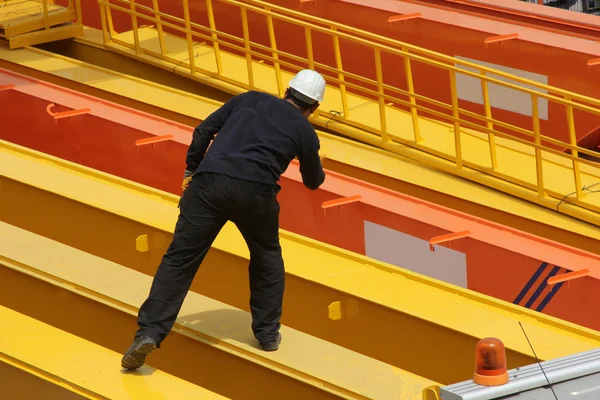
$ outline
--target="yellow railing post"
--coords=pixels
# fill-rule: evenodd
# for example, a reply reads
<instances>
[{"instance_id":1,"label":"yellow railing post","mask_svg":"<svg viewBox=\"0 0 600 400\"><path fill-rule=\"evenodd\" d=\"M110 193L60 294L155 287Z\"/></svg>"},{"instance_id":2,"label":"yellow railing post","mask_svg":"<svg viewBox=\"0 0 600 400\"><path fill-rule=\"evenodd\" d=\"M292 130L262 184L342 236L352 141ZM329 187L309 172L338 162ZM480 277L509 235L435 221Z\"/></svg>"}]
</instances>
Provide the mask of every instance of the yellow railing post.
<instances>
[{"instance_id":1,"label":"yellow railing post","mask_svg":"<svg viewBox=\"0 0 600 400\"><path fill-rule=\"evenodd\" d=\"M112 17L112 11L111 7L106 6L106 12L107 24L109 32L109 36L112 41L112 36L115 34L114 25ZM107 0L108 3L110 3L110 0Z\"/></svg>"},{"instance_id":2,"label":"yellow railing post","mask_svg":"<svg viewBox=\"0 0 600 400\"><path fill-rule=\"evenodd\" d=\"M213 9L212 4L212 0L206 0L206 4L209 23L210 30L214 31L210 33L213 40L213 46L215 54L215 58L217 67L217 71L220 76L222 73L222 67L221 56L219 50L219 44L215 41L219 38L216 32L216 27Z\"/></svg>"},{"instance_id":3,"label":"yellow railing post","mask_svg":"<svg viewBox=\"0 0 600 400\"><path fill-rule=\"evenodd\" d=\"M246 56L248 76L248 80L250 89L254 89L254 82L253 65L250 45L249 30L247 13L247 9L244 7L240 7L241 13L243 31L244 39L244 46L246 50Z\"/></svg>"},{"instance_id":4,"label":"yellow railing post","mask_svg":"<svg viewBox=\"0 0 600 400\"><path fill-rule=\"evenodd\" d=\"M416 101L413 96L409 96L409 100L411 105L411 111L413 127L414 135L414 139L417 144L421 139L418 119L418 115L416 107ZM412 73L411 61L408 55L404 55L404 61L405 75L407 83L408 92L412 95L414 94L414 83ZM402 51L408 53L409 51L406 47L402 47Z\"/></svg>"},{"instance_id":5,"label":"yellow railing post","mask_svg":"<svg viewBox=\"0 0 600 400\"><path fill-rule=\"evenodd\" d=\"M48 13L48 1L46 0L42 0L43 11L44 17L44 24L45 30L47 30L51 27L49 26Z\"/></svg>"},{"instance_id":6,"label":"yellow railing post","mask_svg":"<svg viewBox=\"0 0 600 400\"><path fill-rule=\"evenodd\" d=\"M314 69L314 57L312 41L312 35L311 30L309 26L305 26L305 37L307 52L308 68L310 69Z\"/></svg>"},{"instance_id":7,"label":"yellow railing post","mask_svg":"<svg viewBox=\"0 0 600 400\"><path fill-rule=\"evenodd\" d=\"M573 146L577 146L577 141L575 128L574 121L573 109L571 105L567 105L566 108L567 118L567 122L570 140L570 144ZM574 177L575 187L576 196L578 200L583 196L579 166L579 162L574 158L572 161ZM577 150L572 150L571 153L575 158L579 158ZM564 96L565 100L571 101L570 96Z\"/></svg>"},{"instance_id":8,"label":"yellow railing post","mask_svg":"<svg viewBox=\"0 0 600 400\"><path fill-rule=\"evenodd\" d=\"M536 172L537 179L538 195L543 198L545 194L543 179L543 165L542 152L540 147L541 143L541 135L540 128L539 115L538 96L534 94L531 96L532 100L532 115L533 123L534 139L536 147L535 150Z\"/></svg>"},{"instance_id":9,"label":"yellow railing post","mask_svg":"<svg viewBox=\"0 0 600 400\"><path fill-rule=\"evenodd\" d=\"M266 15L268 31L272 53L272 56L274 60L274 65L279 96L283 96L284 92L283 86L280 66L279 62L279 56L277 52L277 47L272 16L270 13L270 9L266 7L267 15Z\"/></svg>"},{"instance_id":10,"label":"yellow railing post","mask_svg":"<svg viewBox=\"0 0 600 400\"><path fill-rule=\"evenodd\" d=\"M167 53L166 47L164 41L164 37L161 20L161 17L159 13L159 9L158 0L152 0L153 10L154 8L155 13L154 17L156 18L156 22L161 53L163 55Z\"/></svg>"},{"instance_id":11,"label":"yellow railing post","mask_svg":"<svg viewBox=\"0 0 600 400\"><path fill-rule=\"evenodd\" d=\"M457 167L462 168L461 133L459 117L460 116L459 112L457 92L456 81L456 72L450 69L450 83L451 95L452 109L454 124L454 133L455 145L456 163Z\"/></svg>"},{"instance_id":12,"label":"yellow railing post","mask_svg":"<svg viewBox=\"0 0 600 400\"><path fill-rule=\"evenodd\" d=\"M495 135L491 132L495 128L492 122L492 118L491 107L489 97L488 83L486 79L481 79L482 89L483 98L486 118L486 123L488 130L488 137L490 156L492 168L494 171L497 167L497 158L495 144ZM479 72L485 77L487 72L481 71Z\"/></svg>"},{"instance_id":13,"label":"yellow railing post","mask_svg":"<svg viewBox=\"0 0 600 400\"><path fill-rule=\"evenodd\" d=\"M135 50L136 55L140 55L141 49L140 50L139 35L137 21L137 16L135 15L136 11L136 5L135 0L130 0L131 21L134 38Z\"/></svg>"},{"instance_id":14,"label":"yellow railing post","mask_svg":"<svg viewBox=\"0 0 600 400\"><path fill-rule=\"evenodd\" d=\"M103 4L100 4L100 8L101 24L102 30L103 44L106 45L108 44L111 38L110 36L110 32L108 28L107 17L107 6Z\"/></svg>"},{"instance_id":15,"label":"yellow railing post","mask_svg":"<svg viewBox=\"0 0 600 400\"><path fill-rule=\"evenodd\" d=\"M77 24L82 25L83 25L82 14L81 4L81 0L76 0L75 3L74 7L76 8Z\"/></svg>"},{"instance_id":16,"label":"yellow railing post","mask_svg":"<svg viewBox=\"0 0 600 400\"><path fill-rule=\"evenodd\" d=\"M195 63L194 51L193 46L193 39L192 34L190 17L189 6L188 0L182 0L184 10L184 16L186 33L186 37L188 50L190 71L191 74L194 75L196 74Z\"/></svg>"},{"instance_id":17,"label":"yellow railing post","mask_svg":"<svg viewBox=\"0 0 600 400\"><path fill-rule=\"evenodd\" d=\"M375 47L374 50L375 64L377 80L377 86L379 106L380 120L380 127L382 134L382 138L384 142L389 142L389 136L387 131L386 110L386 105L384 96L383 81L382 70L381 51L379 47Z\"/></svg>"},{"instance_id":18,"label":"yellow railing post","mask_svg":"<svg viewBox=\"0 0 600 400\"><path fill-rule=\"evenodd\" d=\"M329 28L333 31L333 38L334 52L336 63L336 67L338 71L338 78L341 83L339 85L341 95L343 112L344 118L349 118L349 111L347 98L346 87L343 82L345 81L344 77L339 38L336 27Z\"/></svg>"}]
</instances>

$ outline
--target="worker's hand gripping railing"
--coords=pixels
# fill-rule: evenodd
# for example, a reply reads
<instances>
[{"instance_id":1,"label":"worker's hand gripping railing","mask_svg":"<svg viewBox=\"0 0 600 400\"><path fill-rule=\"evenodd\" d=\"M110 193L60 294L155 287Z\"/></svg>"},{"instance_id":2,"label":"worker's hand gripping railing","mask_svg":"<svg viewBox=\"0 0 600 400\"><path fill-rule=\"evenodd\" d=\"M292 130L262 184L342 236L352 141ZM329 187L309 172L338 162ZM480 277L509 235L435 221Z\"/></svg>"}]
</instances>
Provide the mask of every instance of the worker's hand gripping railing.
<instances>
[{"instance_id":1,"label":"worker's hand gripping railing","mask_svg":"<svg viewBox=\"0 0 600 400\"><path fill-rule=\"evenodd\" d=\"M132 48L139 55L143 53L171 63L177 68L187 68L192 76L201 73L246 89L257 89L255 82L255 65L259 59L274 66L277 90L274 94L283 95L282 69L293 72L306 68L316 68L325 74L330 85L336 86L340 94L341 110L337 112L336 121L380 136L382 147L387 143L399 143L420 149L452 161L456 170L467 168L495 176L534 191L541 198L549 196L561 199L565 194L549 191L543 177L544 153L552 156L572 171L576 197L567 201L578 203L584 195L581 184L580 164L585 164L592 176L600 176L600 170L597 163L579 157L579 153L597 157L597 153L577 146L573 109L600 116L600 101L572 93L408 44L314 17L258 0L206 0L208 27L191 21L188 0L182 0L183 18L159 12L158 0L152 0L152 7L137 4L134 0L99 0L105 41ZM488 85L495 85L528 94L531 98L532 128L526 129L493 118ZM527 146L535 160L535 184L500 171L497 156L497 137ZM416 93L413 78L412 65L415 61L448 72L451 104ZM425 116L448 122L454 128L454 154L443 154L433 151L423 143L419 121ZM540 99L563 106L566 110L569 138L569 144L541 134L539 105ZM372 50L375 70L374 79L349 72L343 69L340 39ZM278 50L274 20L301 27L305 31L306 57ZM457 74L476 79L481 83L484 115L460 107L457 89ZM487 136L490 164L482 165L464 160L461 138L466 129L479 132ZM242 27L242 38L216 29L213 2L239 7ZM379 109L379 124L366 123L352 116L348 91L377 101ZM387 113L391 110L390 103L411 113L413 132L412 140L391 134ZM387 84L383 74L382 59L383 53L402 58L406 85L404 89ZM221 53L223 49L244 55L247 67L247 81L239 81L224 73ZM188 60L171 58L165 44L163 28L169 28L187 39ZM134 38L133 46L115 37L111 14L113 10L130 14ZM155 23L161 52L141 48L138 35L138 18ZM316 61L312 36L315 31L332 39L335 66ZM269 45L250 41L249 12L266 17ZM194 50L195 42L203 41L212 44L217 71L196 64ZM600 212L600 208L587 204L583 206ZM326 115L329 110L318 110Z\"/></svg>"}]
</instances>

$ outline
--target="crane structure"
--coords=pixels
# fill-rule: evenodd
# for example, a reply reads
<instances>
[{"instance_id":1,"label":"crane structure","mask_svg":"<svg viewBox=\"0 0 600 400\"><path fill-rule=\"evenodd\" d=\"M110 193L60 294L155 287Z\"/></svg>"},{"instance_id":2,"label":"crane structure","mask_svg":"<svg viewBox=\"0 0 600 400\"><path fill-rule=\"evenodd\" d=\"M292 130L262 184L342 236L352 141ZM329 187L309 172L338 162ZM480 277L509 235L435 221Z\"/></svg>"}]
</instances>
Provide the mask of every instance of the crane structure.
<instances>
[{"instance_id":1,"label":"crane structure","mask_svg":"<svg viewBox=\"0 0 600 400\"><path fill-rule=\"evenodd\" d=\"M7 378L2 390L7 398L161 399L165 398L482 400L539 398L551 389L566 395L571 389L592 390L598 373L600 274L600 92L595 46L600 25L592 16L517 1L385 0L208 0L194 3L183 0L9 0L0 6L0 227L0 311L3 327L0 342L0 375ZM194 127L233 96L252 89L281 96L293 74L306 67L318 70L327 80L326 100L310 120L319 134L328 179L314 193L304 189L297 161L281 177L281 241L286 259L285 342L277 353L266 354L255 348L250 330L247 281L248 249L234 225L225 225L200 269L169 339L137 374L120 372L118 362L135 328L135 316L173 232L185 155ZM485 368L503 379L482 380L480 368Z\"/></svg>"}]
</instances>

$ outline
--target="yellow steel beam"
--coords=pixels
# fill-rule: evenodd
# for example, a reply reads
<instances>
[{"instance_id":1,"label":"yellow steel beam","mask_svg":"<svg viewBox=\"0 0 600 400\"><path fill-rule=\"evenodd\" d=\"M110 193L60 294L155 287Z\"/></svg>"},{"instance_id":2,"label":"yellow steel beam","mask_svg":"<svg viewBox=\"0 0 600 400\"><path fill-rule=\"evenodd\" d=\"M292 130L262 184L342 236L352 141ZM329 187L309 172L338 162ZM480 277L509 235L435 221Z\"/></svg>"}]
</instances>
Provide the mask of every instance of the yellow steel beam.
<instances>
[{"instance_id":1,"label":"yellow steel beam","mask_svg":"<svg viewBox=\"0 0 600 400\"><path fill-rule=\"evenodd\" d=\"M286 232L281 230L281 241L286 260L286 290L284 324L443 384L467 379L472 373L472 352L478 337L499 336L507 346L510 366L526 365L535 361L518 325L518 321L523 321L541 359L549 359L597 347L600 343L600 333L497 300ZM177 197L17 146L2 142L0 146L0 220L59 241L152 276L172 236L172 231L177 214ZM247 247L234 225L227 224L215 242L191 290L244 310L248 309L247 267L249 259ZM149 251L135 249L137 238L148 239ZM341 309L342 319L329 319L330 307ZM431 361L440 359L453 360L453 369Z\"/></svg>"},{"instance_id":2,"label":"yellow steel beam","mask_svg":"<svg viewBox=\"0 0 600 400\"><path fill-rule=\"evenodd\" d=\"M247 399L391 399L422 400L424 391L438 385L431 381L284 326L282 330L284 340L278 352L266 353L259 349L252 335L249 313L191 292L187 297L174 330L162 348L146 360L153 366L232 398ZM151 277L4 223L0 223L0 277L0 303L114 350L125 349L135 330L135 318L138 305L142 303L150 288ZM119 375L119 357L113 356L109 360L99 359L99 366L95 368L97 378L101 379ZM39 356L49 360L61 353L62 348L70 346L74 354L88 354L82 346L78 349L70 342L49 340L55 347ZM33 330L22 338L12 337L13 331L4 328L4 336L11 336L14 344L27 344L38 332ZM133 377L124 382L126 387L140 382ZM64 358L65 367L73 363L67 351ZM48 346L42 335L40 347ZM151 371L141 370L141 375L145 376ZM148 398L138 391L140 400Z\"/></svg>"},{"instance_id":3,"label":"yellow steel beam","mask_svg":"<svg viewBox=\"0 0 600 400\"><path fill-rule=\"evenodd\" d=\"M0 354L0 375L2 384L10 381L11 385L3 385L3 395L11 399L20 400L34 399L55 400L74 400L89 399L90 397L82 395L62 386L56 385L40 376L29 372L15 365L11 362L5 362Z\"/></svg>"},{"instance_id":4,"label":"yellow steel beam","mask_svg":"<svg viewBox=\"0 0 600 400\"><path fill-rule=\"evenodd\" d=\"M600 234L597 227L506 194L448 174L428 168L403 157L381 149L318 131L323 149L328 154L325 163L327 168L401 192L525 231L595 253L600 253ZM86 28L86 36L64 46L52 46L53 50L68 54L68 58L34 48L28 48L18 52L13 52L0 48L0 67L45 80L121 104L193 126L206 117L229 97L207 86L190 85L187 79L159 69L135 62L128 58L100 49L102 42L100 32L91 28ZM75 60L87 60L111 68L110 70ZM128 75L137 75L142 80ZM119 70L128 76L112 70Z\"/></svg>"},{"instance_id":5,"label":"yellow steel beam","mask_svg":"<svg viewBox=\"0 0 600 400\"><path fill-rule=\"evenodd\" d=\"M23 399L63 400L80 399L131 399L158 400L170 395L182 399L226 399L224 397L159 370L146 366L137 374L123 374L119 367L122 355L81 338L0 305L0 377L2 398L14 400ZM37 293L20 292L22 296L30 296L37 297ZM59 315L62 310L55 310Z\"/></svg>"}]
</instances>

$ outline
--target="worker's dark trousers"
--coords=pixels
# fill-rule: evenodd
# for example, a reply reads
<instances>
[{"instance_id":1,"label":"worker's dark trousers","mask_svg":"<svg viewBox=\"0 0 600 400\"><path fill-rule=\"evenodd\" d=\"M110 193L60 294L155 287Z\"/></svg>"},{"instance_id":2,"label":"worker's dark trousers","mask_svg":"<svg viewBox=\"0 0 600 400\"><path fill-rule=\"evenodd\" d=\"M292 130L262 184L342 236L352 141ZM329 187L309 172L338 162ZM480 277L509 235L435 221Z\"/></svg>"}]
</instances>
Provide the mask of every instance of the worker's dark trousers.
<instances>
[{"instance_id":1,"label":"worker's dark trousers","mask_svg":"<svg viewBox=\"0 0 600 400\"><path fill-rule=\"evenodd\" d=\"M279 205L276 199L278 187L269 185L231 178L225 175L209 173L199 173L194 176L181 201L179 217L175 229L173 240L163 258L154 278L148 299L142 305L139 312L137 337L144 335L152 337L160 344L171 330L195 275L218 233L228 220L234 222L245 239L250 251L249 279L251 292L250 303L253 333L260 343L276 340L280 324L284 287L284 267L278 233ZM229 268L226 264L220 268Z\"/></svg>"}]
</instances>

